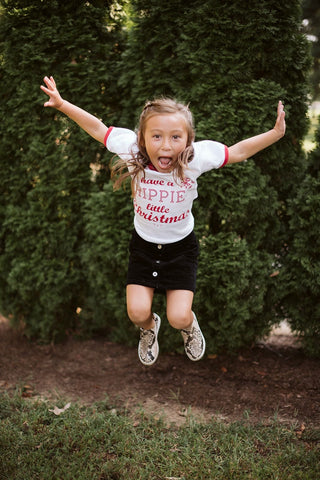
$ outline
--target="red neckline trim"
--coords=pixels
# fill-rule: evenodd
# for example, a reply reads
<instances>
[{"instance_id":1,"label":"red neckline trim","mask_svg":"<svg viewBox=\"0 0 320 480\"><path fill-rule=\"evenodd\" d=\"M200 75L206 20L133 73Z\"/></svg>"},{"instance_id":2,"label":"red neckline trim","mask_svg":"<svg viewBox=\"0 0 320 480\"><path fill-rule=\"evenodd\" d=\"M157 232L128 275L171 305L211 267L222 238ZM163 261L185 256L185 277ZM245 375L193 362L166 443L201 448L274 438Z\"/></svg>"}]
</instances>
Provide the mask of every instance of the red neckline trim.
<instances>
[{"instance_id":1,"label":"red neckline trim","mask_svg":"<svg viewBox=\"0 0 320 480\"><path fill-rule=\"evenodd\" d=\"M150 162L149 162L147 166L150 170L157 171L157 170L154 165Z\"/></svg>"}]
</instances>

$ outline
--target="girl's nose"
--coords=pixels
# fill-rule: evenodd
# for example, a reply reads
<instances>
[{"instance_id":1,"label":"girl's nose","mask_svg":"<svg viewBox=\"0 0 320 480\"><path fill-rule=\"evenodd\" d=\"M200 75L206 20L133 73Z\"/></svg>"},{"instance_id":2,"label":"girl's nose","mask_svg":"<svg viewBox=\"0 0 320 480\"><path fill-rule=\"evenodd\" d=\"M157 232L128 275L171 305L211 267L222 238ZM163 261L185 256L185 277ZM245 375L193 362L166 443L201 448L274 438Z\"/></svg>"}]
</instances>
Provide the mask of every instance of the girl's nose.
<instances>
[{"instance_id":1,"label":"girl's nose","mask_svg":"<svg viewBox=\"0 0 320 480\"><path fill-rule=\"evenodd\" d=\"M163 138L162 147L164 149L171 149L170 139L168 138Z\"/></svg>"}]
</instances>

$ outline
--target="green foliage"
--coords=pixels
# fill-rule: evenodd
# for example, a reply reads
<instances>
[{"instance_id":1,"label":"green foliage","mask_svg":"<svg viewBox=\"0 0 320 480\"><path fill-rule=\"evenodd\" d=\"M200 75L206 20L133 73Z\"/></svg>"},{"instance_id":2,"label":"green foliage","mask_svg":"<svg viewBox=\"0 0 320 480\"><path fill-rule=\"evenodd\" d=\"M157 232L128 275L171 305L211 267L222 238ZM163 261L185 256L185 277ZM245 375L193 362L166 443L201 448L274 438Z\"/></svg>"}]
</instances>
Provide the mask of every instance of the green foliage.
<instances>
[{"instance_id":1,"label":"green foliage","mask_svg":"<svg viewBox=\"0 0 320 480\"><path fill-rule=\"evenodd\" d=\"M286 285L285 294L282 305L293 329L299 333L303 342L306 352L314 356L320 357L320 275L319 262L320 242L320 228L319 221L320 199L320 125L316 135L317 148L310 154L307 174L298 190L297 195L290 204L290 224L293 240L288 249L288 254L285 260L282 275Z\"/></svg>"},{"instance_id":2,"label":"green foliage","mask_svg":"<svg viewBox=\"0 0 320 480\"><path fill-rule=\"evenodd\" d=\"M255 250L251 251L248 243L234 232L225 233L221 232L214 235L209 235L201 240L201 254L199 263L198 292L196 296L195 307L198 315L202 320L203 329L207 340L208 352L225 351L234 352L244 345L249 345L262 335L267 333L273 319L271 315L264 311L264 299L268 286L271 269L272 257Z\"/></svg>"},{"instance_id":3,"label":"green foliage","mask_svg":"<svg viewBox=\"0 0 320 480\"><path fill-rule=\"evenodd\" d=\"M128 257L128 249L133 223L133 214L132 201L129 193L125 194L121 191L113 192L111 183L106 183L102 191L91 194L86 203L84 216L85 224L85 237L81 249L81 256L90 288L80 318L90 319L90 326L91 330L108 329L109 333L116 328L115 339L121 341L132 339L132 330L126 314L125 288ZM121 331L126 332L124 339Z\"/></svg>"},{"instance_id":4,"label":"green foliage","mask_svg":"<svg viewBox=\"0 0 320 480\"><path fill-rule=\"evenodd\" d=\"M287 132L285 138L247 162L205 174L199 181L199 197L194 206L197 233L202 245L195 309L204 328L210 352L222 348L232 351L255 340L286 314L280 299L289 298L287 286L300 283L283 275L270 277L285 261L286 252L295 252L304 242L296 234L299 222L294 219L294 211L298 212L304 196L298 187L317 190L317 177L304 181L306 164L301 144L307 128L307 80L310 63L308 44L300 29L301 18L300 1L279 3L275 0L255 0L249 4L244 0L225 4L215 0L185 2L174 0L165 4L153 0L68 2L53 0L34 2L27 0L2 0L0 23L0 111L1 115L0 186L0 310L25 326L27 334L43 341L58 339L69 330L91 333L102 330L114 340L130 343L136 341L135 331L127 318L125 303L125 283L132 218L132 206L128 192L112 193L108 166L110 157L105 150L59 113L42 107L45 97L38 89L43 76L53 74L64 97L102 119L107 124L133 128L144 101L157 95L169 95L189 103L195 116L197 139L210 138L231 145L244 138L270 129L274 125L278 100L283 100L286 108ZM181 348L180 342L165 322L159 336L165 350ZM315 270L304 261L306 284L314 296L318 294L311 285ZM164 316L163 297L156 297L154 309ZM297 253L293 269L303 256Z\"/></svg>"},{"instance_id":5,"label":"green foliage","mask_svg":"<svg viewBox=\"0 0 320 480\"><path fill-rule=\"evenodd\" d=\"M86 295L88 284L80 260L79 252L84 230L83 207L94 186L89 165L106 162L104 149L55 111L42 108L46 96L38 89L43 76L53 74L64 96L72 101L77 101L94 114L101 116L108 122L116 112L114 72L120 49L121 37L116 21L110 16L110 10L98 8L87 2L60 2L53 0L43 2L9 1L3 2L4 10L0 20L1 61L0 66L0 86L2 94L0 101L1 122L0 129L2 141L0 154L1 194L0 219L0 308L3 313L11 314L16 322L23 322L28 335L46 341L61 337L67 329L76 327L77 318L76 311ZM108 173L99 177L99 185L109 177Z\"/></svg>"},{"instance_id":6,"label":"green foliage","mask_svg":"<svg viewBox=\"0 0 320 480\"><path fill-rule=\"evenodd\" d=\"M311 49L313 61L312 69L311 74L312 96L313 100L317 100L319 98L320 90L320 0L302 0L303 17L304 21L303 26L304 31L312 37L311 45Z\"/></svg>"},{"instance_id":7,"label":"green foliage","mask_svg":"<svg viewBox=\"0 0 320 480\"><path fill-rule=\"evenodd\" d=\"M280 98L285 104L287 125L286 137L246 163L207 173L199 179L199 196L194 205L197 233L205 250L201 252L197 289L195 297L195 309L204 328L210 349L223 348L233 350L252 341L267 331L271 323L281 320L282 312L276 308L285 287L278 277L270 277L277 269L293 234L288 227L288 205L304 177L306 161L301 145L308 123L306 118L308 85L307 79L310 62L308 42L300 31L301 14L299 1L280 3L274 0L255 1L249 3L243 0L226 4L215 0L188 2L176 0L165 5L153 0L147 4L141 0L133 0L131 4L133 27L128 34L128 45L122 57L127 67L121 74L119 82L123 90L121 123L132 128L145 98L165 94L189 103L194 114L197 140L210 138L231 145L244 138L255 135L272 128L275 122L277 102ZM242 278L247 287L238 292L236 286L236 278ZM218 286L221 278L229 288L225 293ZM238 251L238 262L232 260L234 251ZM239 239L236 250L233 239ZM226 241L226 246L221 246L221 238ZM206 327L208 316L212 325Z\"/></svg>"},{"instance_id":8,"label":"green foliage","mask_svg":"<svg viewBox=\"0 0 320 480\"><path fill-rule=\"evenodd\" d=\"M126 285L127 267L129 255L129 244L133 227L133 211L130 187L128 183L124 191L113 191L112 184L107 182L102 190L91 194L86 203L84 216L85 224L84 241L81 248L81 260L86 272L89 288L87 296L84 303L81 307L81 313L79 318L81 331L90 332L102 331L115 341L132 345L136 345L138 337L137 329L129 321L126 310ZM164 323L161 333L161 343L162 349L172 350L177 339L172 338L172 328ZM162 295L155 297L154 308L164 319L164 304ZM180 334L177 347L182 345Z\"/></svg>"},{"instance_id":9,"label":"green foliage","mask_svg":"<svg viewBox=\"0 0 320 480\"><path fill-rule=\"evenodd\" d=\"M260 480L286 478L292 480L317 480L320 474L319 461L319 430L306 428L301 438L297 437L294 427L288 427L277 422L253 425L248 421L226 424L214 420L206 424L200 424L191 415L183 427L167 426L164 421L147 417L143 411L133 419L128 413L121 413L106 401L85 407L75 403L58 416L51 411L54 406L48 402L28 401L16 395L12 398L0 394L0 477L15 480L32 480L37 478L75 480L124 479L158 480L167 478L207 480L211 478L218 480L244 480L251 479ZM61 399L58 405L62 408L64 404Z\"/></svg>"}]
</instances>

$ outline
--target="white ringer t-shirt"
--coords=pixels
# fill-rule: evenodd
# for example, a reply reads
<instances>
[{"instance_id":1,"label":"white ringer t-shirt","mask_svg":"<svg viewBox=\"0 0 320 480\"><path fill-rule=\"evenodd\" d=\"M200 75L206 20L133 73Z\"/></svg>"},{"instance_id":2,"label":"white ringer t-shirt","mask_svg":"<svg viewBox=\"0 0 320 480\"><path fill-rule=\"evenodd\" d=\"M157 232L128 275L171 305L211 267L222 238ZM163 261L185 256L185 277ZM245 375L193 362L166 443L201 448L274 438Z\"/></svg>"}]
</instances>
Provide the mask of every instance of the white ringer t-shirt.
<instances>
[{"instance_id":1,"label":"white ringer t-shirt","mask_svg":"<svg viewBox=\"0 0 320 480\"><path fill-rule=\"evenodd\" d=\"M145 170L145 179L142 174L138 179L137 190L134 200L134 226L140 237L149 242L161 244L173 243L182 239L191 233L194 227L194 218L192 212L192 205L197 196L197 178L204 172L224 166L228 159L228 147L218 142L206 140L193 143L194 157L185 171L185 181L175 180L173 173L162 173L148 167ZM136 132L122 128L110 127L105 138L105 145L107 149L126 161L131 158L131 152L138 152Z\"/></svg>"}]
</instances>

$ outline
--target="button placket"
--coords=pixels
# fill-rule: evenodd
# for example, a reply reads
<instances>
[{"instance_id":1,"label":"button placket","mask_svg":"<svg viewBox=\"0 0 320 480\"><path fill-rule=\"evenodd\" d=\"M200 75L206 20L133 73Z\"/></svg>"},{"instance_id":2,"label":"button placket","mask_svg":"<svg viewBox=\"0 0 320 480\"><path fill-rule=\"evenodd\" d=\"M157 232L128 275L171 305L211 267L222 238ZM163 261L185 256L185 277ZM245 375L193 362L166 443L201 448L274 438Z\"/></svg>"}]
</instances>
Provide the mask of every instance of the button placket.
<instances>
[{"instance_id":1,"label":"button placket","mask_svg":"<svg viewBox=\"0 0 320 480\"><path fill-rule=\"evenodd\" d=\"M162 244L158 244L157 246L158 252L159 250L158 254L159 254L157 259L155 260L156 268L159 266L160 266L160 260L161 256ZM159 273L157 270L154 270L152 274L152 275L154 278L158 277Z\"/></svg>"}]
</instances>

